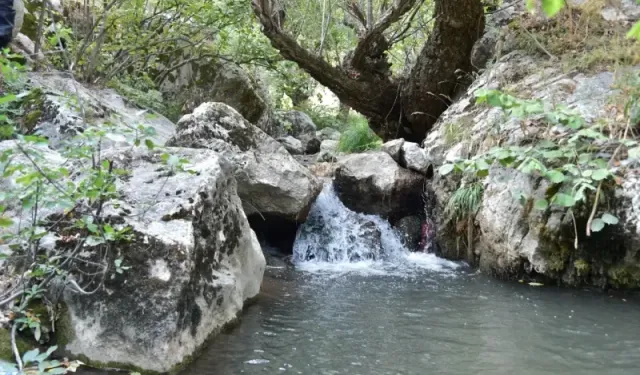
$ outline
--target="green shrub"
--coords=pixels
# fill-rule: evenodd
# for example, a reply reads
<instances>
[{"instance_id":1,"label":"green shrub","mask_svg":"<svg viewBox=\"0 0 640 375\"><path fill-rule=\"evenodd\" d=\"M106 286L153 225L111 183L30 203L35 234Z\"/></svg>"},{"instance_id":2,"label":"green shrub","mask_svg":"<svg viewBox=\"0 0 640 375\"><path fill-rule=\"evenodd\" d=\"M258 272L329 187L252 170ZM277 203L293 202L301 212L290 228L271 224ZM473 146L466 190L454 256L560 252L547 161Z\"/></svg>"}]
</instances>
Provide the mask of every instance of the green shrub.
<instances>
[{"instance_id":1,"label":"green shrub","mask_svg":"<svg viewBox=\"0 0 640 375\"><path fill-rule=\"evenodd\" d=\"M338 151L349 153L359 152L363 152L368 150L377 149L382 145L381 139L369 128L368 123L363 116L350 118L348 127L345 129L340 138L338 146Z\"/></svg>"}]
</instances>

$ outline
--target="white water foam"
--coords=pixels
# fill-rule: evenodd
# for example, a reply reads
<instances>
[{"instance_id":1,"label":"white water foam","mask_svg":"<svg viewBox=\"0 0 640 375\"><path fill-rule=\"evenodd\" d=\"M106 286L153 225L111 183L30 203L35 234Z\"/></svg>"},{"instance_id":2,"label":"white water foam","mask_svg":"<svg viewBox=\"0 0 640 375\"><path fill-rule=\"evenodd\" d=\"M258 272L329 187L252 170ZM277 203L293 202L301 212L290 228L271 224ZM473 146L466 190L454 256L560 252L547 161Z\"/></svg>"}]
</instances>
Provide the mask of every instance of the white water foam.
<instances>
[{"instance_id":1,"label":"white water foam","mask_svg":"<svg viewBox=\"0 0 640 375\"><path fill-rule=\"evenodd\" d=\"M433 254L419 253L411 253L403 245L399 235L387 221L377 216L357 213L347 209L334 192L333 185L327 184L311 208L307 221L299 228L293 250L293 262L297 268L306 272L339 275L347 273L353 273L369 275L404 275L427 271L452 274L456 269L461 268L460 264L439 258Z\"/></svg>"}]
</instances>

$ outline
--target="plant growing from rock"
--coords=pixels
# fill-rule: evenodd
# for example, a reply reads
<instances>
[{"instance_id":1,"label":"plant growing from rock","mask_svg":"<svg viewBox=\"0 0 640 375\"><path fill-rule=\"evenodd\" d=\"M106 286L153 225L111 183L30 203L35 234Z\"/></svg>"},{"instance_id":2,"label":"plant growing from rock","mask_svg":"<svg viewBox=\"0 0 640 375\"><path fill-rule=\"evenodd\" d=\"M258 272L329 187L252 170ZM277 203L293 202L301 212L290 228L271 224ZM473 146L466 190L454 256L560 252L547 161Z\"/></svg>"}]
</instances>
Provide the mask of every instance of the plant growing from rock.
<instances>
[{"instance_id":1,"label":"plant growing from rock","mask_svg":"<svg viewBox=\"0 0 640 375\"><path fill-rule=\"evenodd\" d=\"M441 175L457 172L474 176L481 179L487 176L492 165L515 169L525 174L541 178L546 183L547 189L544 197L535 197L533 208L544 211L549 208L566 210L571 216L575 225L575 210L584 209L587 213L588 218L585 230L587 237L593 232L601 231L606 225L616 225L620 221L613 213L602 209L603 191L614 189L623 182L626 165L640 156L640 149L633 130L640 121L640 75L636 74L628 78L627 98L624 108L625 121L609 123L602 121L590 124L573 111L563 106L546 103L540 100L520 99L500 91L483 89L476 92L477 104L485 104L503 109L508 115L519 119L542 123L547 129L541 134L532 134L525 144L495 147L470 159L460 160L442 165L438 170ZM524 204L529 199L520 192L515 192ZM578 247L577 227L574 247Z\"/></svg>"},{"instance_id":2,"label":"plant growing from rock","mask_svg":"<svg viewBox=\"0 0 640 375\"><path fill-rule=\"evenodd\" d=\"M0 146L0 173L2 177L2 190L0 194L0 255L5 267L13 271L13 286L0 294L0 307L10 306L11 345L16 367L9 366L8 370L22 374L30 367L37 367L36 373L49 374L73 372L81 362L62 362L47 360L54 347L41 354L37 349L21 354L16 344L17 333L32 337L38 344L46 344L48 335L55 327L55 305L52 301L54 295L64 289L84 295L93 294L102 288L105 279L111 275L125 272L131 267L123 263L116 245L132 238L132 229L111 219L106 210L118 196L116 182L118 178L127 178L128 171L121 169L111 158L105 158L104 143L111 141L126 142L132 147L145 147L151 149L156 147L148 136L153 135L153 129L142 127L124 129L108 124L98 127L90 125L84 117L85 130L72 138L59 152L59 156L47 148L48 140L38 135L21 133L11 118L12 114L4 104L21 105L21 99L28 96L28 91L19 93L7 91L0 96L0 124L4 140ZM165 153L161 158L171 173L182 170L186 161ZM18 78L23 68L1 56L0 65ZM79 98L71 97L66 105L77 108L78 113L86 113ZM74 275L90 275L90 282L80 286Z\"/></svg>"}]
</instances>

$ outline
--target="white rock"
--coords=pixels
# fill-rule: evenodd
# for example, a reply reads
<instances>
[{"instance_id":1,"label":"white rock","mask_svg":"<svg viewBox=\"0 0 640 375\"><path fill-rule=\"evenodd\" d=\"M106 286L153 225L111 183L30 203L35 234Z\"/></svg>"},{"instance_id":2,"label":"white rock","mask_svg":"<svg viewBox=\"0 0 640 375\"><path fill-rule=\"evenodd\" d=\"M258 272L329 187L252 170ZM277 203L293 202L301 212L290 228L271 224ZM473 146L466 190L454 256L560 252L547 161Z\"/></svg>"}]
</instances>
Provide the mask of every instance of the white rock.
<instances>
[{"instance_id":1,"label":"white rock","mask_svg":"<svg viewBox=\"0 0 640 375\"><path fill-rule=\"evenodd\" d=\"M427 157L426 152L416 143L408 142L404 142L401 147L402 150L401 155L402 160L402 164L408 168L422 174L426 174L432 165L430 161Z\"/></svg>"}]
</instances>

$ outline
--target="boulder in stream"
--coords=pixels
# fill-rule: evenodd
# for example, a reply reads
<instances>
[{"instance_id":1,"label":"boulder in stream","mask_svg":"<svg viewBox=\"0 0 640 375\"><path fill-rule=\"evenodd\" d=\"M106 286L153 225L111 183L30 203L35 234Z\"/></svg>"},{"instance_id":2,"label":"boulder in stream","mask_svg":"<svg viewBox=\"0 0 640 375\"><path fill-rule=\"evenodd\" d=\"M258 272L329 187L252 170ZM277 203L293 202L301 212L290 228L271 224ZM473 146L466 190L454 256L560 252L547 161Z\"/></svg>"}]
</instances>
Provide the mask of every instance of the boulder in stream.
<instances>
[{"instance_id":1,"label":"boulder in stream","mask_svg":"<svg viewBox=\"0 0 640 375\"><path fill-rule=\"evenodd\" d=\"M238 193L242 201L245 212L255 224L254 228L261 234L292 240L298 224L305 221L310 207L322 188L321 183L310 171L298 163L282 145L245 119L234 109L222 103L205 103L198 107L192 114L184 116L177 124L177 134L167 143L174 146L210 149L223 154L235 166L235 175L238 182ZM285 246L291 247L291 243Z\"/></svg>"},{"instance_id":2,"label":"boulder in stream","mask_svg":"<svg viewBox=\"0 0 640 375\"><path fill-rule=\"evenodd\" d=\"M110 278L92 295L75 294L67 287L64 293L65 308L56 329L58 340L67 354L99 367L113 367L163 373L175 371L191 359L210 337L235 320L246 302L258 294L265 267L265 260L255 234L250 228L237 193L233 167L214 151L173 148L161 151L130 149L112 149L104 155L121 167L131 171L130 175L116 182L120 197L107 207L105 212L114 225L132 227L133 240L119 243L110 255L110 264L121 258L121 266L131 268ZM172 172L160 160L164 151L188 160L185 168L194 173ZM73 274L79 285L91 284L91 276Z\"/></svg>"},{"instance_id":3,"label":"boulder in stream","mask_svg":"<svg viewBox=\"0 0 640 375\"><path fill-rule=\"evenodd\" d=\"M339 164L336 170L334 183L337 194L347 207L357 212L383 216L393 222L405 216L419 213L423 210L422 197L425 180L424 176L420 174L401 167L386 152L378 151L351 155L340 159Z\"/></svg>"}]
</instances>

